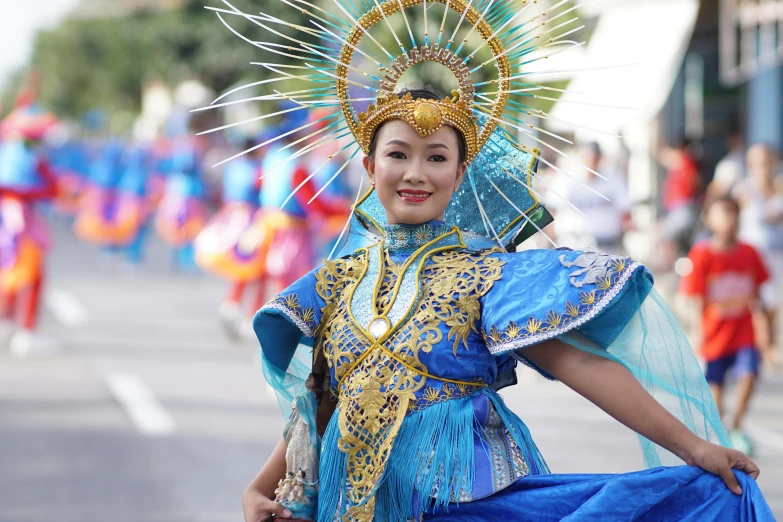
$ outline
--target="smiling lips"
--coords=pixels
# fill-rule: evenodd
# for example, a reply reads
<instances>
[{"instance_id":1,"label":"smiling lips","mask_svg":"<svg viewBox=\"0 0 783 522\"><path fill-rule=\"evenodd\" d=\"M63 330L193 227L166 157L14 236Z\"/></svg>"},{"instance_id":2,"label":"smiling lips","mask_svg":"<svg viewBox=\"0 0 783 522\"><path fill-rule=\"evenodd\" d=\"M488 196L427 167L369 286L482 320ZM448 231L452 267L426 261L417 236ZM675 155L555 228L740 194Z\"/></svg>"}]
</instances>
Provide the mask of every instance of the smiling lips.
<instances>
[{"instance_id":1,"label":"smiling lips","mask_svg":"<svg viewBox=\"0 0 783 522\"><path fill-rule=\"evenodd\" d=\"M413 203L418 203L426 201L432 194L432 193L426 191L418 190L405 190L403 191L398 191L398 195L406 202Z\"/></svg>"}]
</instances>

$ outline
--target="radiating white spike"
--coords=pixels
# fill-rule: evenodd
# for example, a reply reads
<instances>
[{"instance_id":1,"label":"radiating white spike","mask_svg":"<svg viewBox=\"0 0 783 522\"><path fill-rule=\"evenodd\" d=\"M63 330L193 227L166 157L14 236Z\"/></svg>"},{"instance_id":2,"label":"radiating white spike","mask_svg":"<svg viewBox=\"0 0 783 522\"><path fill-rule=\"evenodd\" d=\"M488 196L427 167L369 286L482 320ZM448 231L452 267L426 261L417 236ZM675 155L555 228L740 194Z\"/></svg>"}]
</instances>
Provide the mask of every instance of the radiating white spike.
<instances>
[{"instance_id":1,"label":"radiating white spike","mask_svg":"<svg viewBox=\"0 0 783 522\"><path fill-rule=\"evenodd\" d=\"M317 198L331 183L342 171L360 150L360 147L357 145L354 151L338 170L318 191L308 202L308 205Z\"/></svg>"},{"instance_id":2,"label":"radiating white spike","mask_svg":"<svg viewBox=\"0 0 783 522\"><path fill-rule=\"evenodd\" d=\"M286 198L280 206L280 209L284 208L287 203L294 197L297 192L309 182L310 182L315 175L325 166L333 160L335 155L332 155L319 165L313 172L309 174L307 178L300 183ZM349 145L338 151L341 152L347 148L350 144Z\"/></svg>"},{"instance_id":3,"label":"radiating white spike","mask_svg":"<svg viewBox=\"0 0 783 522\"><path fill-rule=\"evenodd\" d=\"M485 113L485 115L492 119L497 121L502 125L507 125L519 130L532 134L532 132L525 128L503 119L496 118L492 116L490 110L483 107L484 103L478 102L475 107ZM527 124L528 128L541 132L559 140L572 145L573 142L563 137L532 124ZM492 105L492 102L487 102L486 105Z\"/></svg>"},{"instance_id":4,"label":"radiating white spike","mask_svg":"<svg viewBox=\"0 0 783 522\"><path fill-rule=\"evenodd\" d=\"M296 47L289 45L275 44L267 42L255 42L257 47L265 51L303 61L310 59L311 60L315 60L315 53L309 50L300 47ZM288 50L294 50L313 55L314 56L300 56L287 53L274 48L279 47Z\"/></svg>"},{"instance_id":5,"label":"radiating white spike","mask_svg":"<svg viewBox=\"0 0 783 522\"><path fill-rule=\"evenodd\" d=\"M473 0L469 0L464 10L461 14L460 18L451 36L448 41L446 49L449 49L451 44L452 44L457 33L463 22L466 15L472 4Z\"/></svg>"},{"instance_id":6,"label":"radiating white spike","mask_svg":"<svg viewBox=\"0 0 783 522\"><path fill-rule=\"evenodd\" d=\"M349 226L353 212L349 212L348 218L330 253L327 259L331 260L334 254L336 249L343 237L345 233ZM354 209L362 194L362 190L364 181L363 175L360 179L360 181L354 203L352 206Z\"/></svg>"},{"instance_id":7,"label":"radiating white spike","mask_svg":"<svg viewBox=\"0 0 783 522\"><path fill-rule=\"evenodd\" d=\"M273 94L271 95L263 95L226 102L193 109L189 112L199 112L216 109L228 106L233 105L255 101L272 101L285 99L286 98L279 95ZM322 88L312 88L314 89L309 89L297 91L293 91L286 93L280 93L283 94L291 94L315 92ZM316 96L317 94L308 95L302 95L305 97ZM327 88L324 90L331 90L331 88Z\"/></svg>"},{"instance_id":8,"label":"radiating white spike","mask_svg":"<svg viewBox=\"0 0 783 522\"><path fill-rule=\"evenodd\" d=\"M344 25L346 29L340 29L347 35L353 27L332 13L313 3L305 0L279 0L289 6L290 6L299 11L303 11L307 14L328 24L332 24L334 22L330 22L324 18L318 16L290 3L292 1L306 5L316 10L324 13L330 16L337 22Z\"/></svg>"},{"instance_id":9,"label":"radiating white spike","mask_svg":"<svg viewBox=\"0 0 783 522\"><path fill-rule=\"evenodd\" d=\"M487 39L482 39L482 42L469 54L465 60L465 62L469 61L473 56L493 39L507 26L519 16L525 13L526 10L533 5L533 3L529 3L523 7L512 17L508 20L499 28ZM521 27L530 22L527 21L520 24L520 28Z\"/></svg>"},{"instance_id":10,"label":"radiating white spike","mask_svg":"<svg viewBox=\"0 0 783 522\"><path fill-rule=\"evenodd\" d=\"M338 6L351 20L353 22L354 26L359 28L369 39L377 45L379 49L385 53L389 58L392 62L395 58L360 24L358 22L342 5L339 0L332 0L334 4Z\"/></svg>"},{"instance_id":11,"label":"radiating white spike","mask_svg":"<svg viewBox=\"0 0 783 522\"><path fill-rule=\"evenodd\" d=\"M305 146L298 150L286 159L279 163L279 165L283 165L298 158L305 156L319 149L320 148L329 144L330 140L336 142L337 142L352 133L346 128L339 129L346 132L336 137L332 137L331 134L321 138L312 143ZM340 150L344 150L354 142L350 141Z\"/></svg>"},{"instance_id":12,"label":"radiating white spike","mask_svg":"<svg viewBox=\"0 0 783 522\"><path fill-rule=\"evenodd\" d=\"M221 95L213 101L211 105L220 100L236 92L249 88L269 83L274 83L280 81L295 79L310 81L317 81L315 77L316 75L285 75L287 76L258 81L243 85L230 90L227 92ZM323 72L319 72L319 74L323 74Z\"/></svg>"},{"instance_id":13,"label":"radiating white spike","mask_svg":"<svg viewBox=\"0 0 783 522\"><path fill-rule=\"evenodd\" d=\"M474 194L479 210L483 222L488 236L490 235L490 229L492 234L495 238L499 246L503 247L503 244L493 226L490 219L483 206L478 195L476 188L476 184L474 176L470 173L471 188Z\"/></svg>"},{"instance_id":14,"label":"radiating white spike","mask_svg":"<svg viewBox=\"0 0 783 522\"><path fill-rule=\"evenodd\" d=\"M551 28L533 37L526 40L521 41L506 49L502 52L496 56L484 62L472 70L476 71L475 70L490 63L528 43L536 38L539 38L556 30L564 26L574 22L578 20L578 17L562 23L557 26Z\"/></svg>"},{"instance_id":15,"label":"radiating white spike","mask_svg":"<svg viewBox=\"0 0 783 522\"><path fill-rule=\"evenodd\" d=\"M340 115L340 112L322 119L310 122L290 131L281 134L262 143L245 150L219 162L212 167L215 168L228 162L267 145L306 128L319 123L325 119L328 119Z\"/></svg>"},{"instance_id":16,"label":"radiating white spike","mask_svg":"<svg viewBox=\"0 0 783 522\"><path fill-rule=\"evenodd\" d=\"M237 15L242 16L257 25L263 28L269 32L287 40L295 42L299 44L303 43L302 41L275 30L252 18L248 18L246 14L229 3L228 0L222 0L225 4L230 6L235 10ZM223 19L220 13L216 14L226 27L227 27L236 35L242 39L254 45L254 43L236 31L228 24Z\"/></svg>"},{"instance_id":17,"label":"radiating white spike","mask_svg":"<svg viewBox=\"0 0 783 522\"><path fill-rule=\"evenodd\" d=\"M208 134L219 131L256 121L258 121L281 114L290 112L298 110L306 109L306 107L296 107L284 110L273 113L269 113L242 121L224 125L219 127L203 131L196 134L197 135L203 135Z\"/></svg>"},{"instance_id":18,"label":"radiating white spike","mask_svg":"<svg viewBox=\"0 0 783 522\"><path fill-rule=\"evenodd\" d=\"M564 175L579 184L584 188L605 200L610 203L611 199L577 179L572 175L548 161L539 154L536 154L529 150L529 153L557 172ZM533 138L534 140L555 151L559 154L568 159L571 160L569 156L559 150L555 149L545 142ZM583 165L580 166L592 172L606 181L605 177L590 169Z\"/></svg>"},{"instance_id":19,"label":"radiating white spike","mask_svg":"<svg viewBox=\"0 0 783 522\"><path fill-rule=\"evenodd\" d=\"M322 56L338 65L341 65L357 73L380 82L380 79L364 71L357 68L351 66L327 55L310 48L310 46L304 44L306 48L311 49L315 53Z\"/></svg>"},{"instance_id":20,"label":"radiating white spike","mask_svg":"<svg viewBox=\"0 0 783 522\"><path fill-rule=\"evenodd\" d=\"M616 138L621 138L622 136L611 132L603 131L598 129L577 124L553 116L546 112L539 110L516 108L510 105L507 105L505 110L521 114L525 114L548 120L557 121L561 122L571 127L582 129ZM486 105L494 104L494 101L481 94L477 94L477 98L484 100ZM474 102L478 105L482 102Z\"/></svg>"},{"instance_id":21,"label":"radiating white spike","mask_svg":"<svg viewBox=\"0 0 783 522\"><path fill-rule=\"evenodd\" d=\"M564 40L551 42L544 45L534 46L527 49L523 49L514 54L515 56L510 56L510 60L514 60L530 54L535 51L539 51L549 47L560 46L565 46L565 48L536 57L530 60L515 62L511 67L511 69L516 69L524 67L530 64L543 59L547 59L570 50L586 45L585 41L579 42L572 40ZM575 32L581 29L584 26L581 26L570 32ZM517 57L517 53L521 53Z\"/></svg>"},{"instance_id":22,"label":"radiating white spike","mask_svg":"<svg viewBox=\"0 0 783 522\"><path fill-rule=\"evenodd\" d=\"M423 0L422 4L423 4L424 31L425 46L429 46L428 31L428 21L427 4L427 0Z\"/></svg>"},{"instance_id":23,"label":"radiating white spike","mask_svg":"<svg viewBox=\"0 0 783 522\"><path fill-rule=\"evenodd\" d=\"M455 54L459 54L462 48L476 29L477 27L484 18L487 12L493 4L495 0L490 0L485 8L464 38L462 42L455 52Z\"/></svg>"},{"instance_id":24,"label":"radiating white spike","mask_svg":"<svg viewBox=\"0 0 783 522\"><path fill-rule=\"evenodd\" d=\"M544 71L533 71L508 77L495 79L477 83L473 85L476 87L499 82L505 80L509 80L520 79L532 75L538 76L548 74L559 74L592 71L614 69L639 65L639 61L631 63L618 65L582 68L574 69L552 69Z\"/></svg>"},{"instance_id":25,"label":"radiating white spike","mask_svg":"<svg viewBox=\"0 0 783 522\"><path fill-rule=\"evenodd\" d=\"M570 159L568 155L550 144L534 135L528 128L522 127L507 121L492 116L488 114L484 114L488 118L509 126L525 133L533 140L537 142L564 157ZM602 179L608 181L607 178L598 172L582 164L580 165L597 176ZM587 188L608 201L610 200L601 194L586 186L585 187ZM542 157L541 161L546 161Z\"/></svg>"},{"instance_id":26,"label":"radiating white spike","mask_svg":"<svg viewBox=\"0 0 783 522\"><path fill-rule=\"evenodd\" d=\"M373 3L380 13L388 28L403 53L407 52L406 51L404 46L401 42L395 31L388 20L382 7L377 0L373 0Z\"/></svg>"},{"instance_id":27,"label":"radiating white spike","mask_svg":"<svg viewBox=\"0 0 783 522\"><path fill-rule=\"evenodd\" d=\"M535 178L547 189L547 192L551 192L560 198L575 211L584 217L587 217L581 210L574 205L567 199L558 192L551 188L548 184L543 181L543 178L539 178ZM530 190L538 197L543 201L547 199L542 196L536 191L521 180L517 178L509 172L506 172L509 176L517 181Z\"/></svg>"},{"instance_id":28,"label":"radiating white spike","mask_svg":"<svg viewBox=\"0 0 783 522\"><path fill-rule=\"evenodd\" d=\"M401 14L408 31L412 46L416 48L416 43L407 17L405 13L405 8L401 0L397 0L399 7L399 11Z\"/></svg>"},{"instance_id":29,"label":"radiating white spike","mask_svg":"<svg viewBox=\"0 0 783 522\"><path fill-rule=\"evenodd\" d=\"M546 16L546 13L554 10L570 0L561 0L557 4L546 8L546 10L529 19L522 22L508 32L508 34L504 35L504 40L508 41L512 40L512 35L513 35L522 28L529 24L531 24L541 17ZM578 5L561 12L549 19L546 23L550 23L560 18L584 5L585 3ZM534 4L528 4L529 7ZM499 33L500 29L496 32Z\"/></svg>"},{"instance_id":30,"label":"radiating white spike","mask_svg":"<svg viewBox=\"0 0 783 522\"><path fill-rule=\"evenodd\" d=\"M335 36L342 41L343 45L352 48L356 52L375 63L378 67L382 67L382 64L374 58L356 46L347 42L345 39L333 33L316 22L311 19L311 23Z\"/></svg>"},{"instance_id":31,"label":"radiating white spike","mask_svg":"<svg viewBox=\"0 0 783 522\"><path fill-rule=\"evenodd\" d=\"M346 83L360 87L364 88L373 92L377 92L377 89L345 78L340 78L334 74L327 71L319 71L319 73L324 74L331 77L336 79L340 79ZM305 64L314 69L316 69L316 67L308 63Z\"/></svg>"},{"instance_id":32,"label":"radiating white spike","mask_svg":"<svg viewBox=\"0 0 783 522\"><path fill-rule=\"evenodd\" d=\"M441 23L437 40L437 44L440 45L441 40L444 30L446 20L449 12L450 4L450 0L446 0L444 12Z\"/></svg>"}]
</instances>

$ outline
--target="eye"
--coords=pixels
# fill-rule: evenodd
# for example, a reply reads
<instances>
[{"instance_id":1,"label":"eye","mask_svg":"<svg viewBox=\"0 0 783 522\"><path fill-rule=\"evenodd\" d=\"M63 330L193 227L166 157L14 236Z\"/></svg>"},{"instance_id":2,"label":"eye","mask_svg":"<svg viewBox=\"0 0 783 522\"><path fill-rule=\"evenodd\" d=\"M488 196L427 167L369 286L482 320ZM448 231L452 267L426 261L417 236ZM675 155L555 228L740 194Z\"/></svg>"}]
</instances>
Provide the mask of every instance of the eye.
<instances>
[{"instance_id":1,"label":"eye","mask_svg":"<svg viewBox=\"0 0 783 522\"><path fill-rule=\"evenodd\" d=\"M439 162L446 162L447 160L447 158L445 156L441 155L431 155L429 159L430 161Z\"/></svg>"},{"instance_id":2,"label":"eye","mask_svg":"<svg viewBox=\"0 0 783 522\"><path fill-rule=\"evenodd\" d=\"M387 154L387 156L396 159L402 160L407 158L403 152L399 151L392 151Z\"/></svg>"}]
</instances>

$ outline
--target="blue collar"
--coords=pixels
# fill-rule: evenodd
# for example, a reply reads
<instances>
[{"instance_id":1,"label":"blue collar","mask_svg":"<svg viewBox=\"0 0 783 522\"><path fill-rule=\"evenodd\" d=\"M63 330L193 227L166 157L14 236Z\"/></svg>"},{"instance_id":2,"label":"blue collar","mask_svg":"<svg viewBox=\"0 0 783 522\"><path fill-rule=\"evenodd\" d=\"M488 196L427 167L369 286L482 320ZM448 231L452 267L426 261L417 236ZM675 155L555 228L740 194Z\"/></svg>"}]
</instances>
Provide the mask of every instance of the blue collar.
<instances>
[{"instance_id":1,"label":"blue collar","mask_svg":"<svg viewBox=\"0 0 783 522\"><path fill-rule=\"evenodd\" d=\"M383 226L381 231L384 237L384 246L390 252L412 252L418 249L442 235L452 230L452 227L439 220L432 220L428 222L414 225L404 224L387 225Z\"/></svg>"}]
</instances>

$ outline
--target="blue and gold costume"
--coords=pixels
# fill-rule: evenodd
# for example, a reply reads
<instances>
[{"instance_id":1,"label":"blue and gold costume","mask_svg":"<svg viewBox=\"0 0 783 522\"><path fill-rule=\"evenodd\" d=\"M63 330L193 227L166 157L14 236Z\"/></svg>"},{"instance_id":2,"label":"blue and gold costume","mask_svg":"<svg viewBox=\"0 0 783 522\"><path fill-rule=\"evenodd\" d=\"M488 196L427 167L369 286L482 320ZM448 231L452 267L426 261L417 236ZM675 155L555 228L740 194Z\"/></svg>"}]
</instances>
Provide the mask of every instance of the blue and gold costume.
<instances>
[{"instance_id":1,"label":"blue and gold costume","mask_svg":"<svg viewBox=\"0 0 783 522\"><path fill-rule=\"evenodd\" d=\"M277 389L295 394L294 355L302 337L309 339L328 364L328 388L338 405L321 442L317 520L368 520L391 521L454 517L480 505L499 505L496 515L483 511L483 521L528 508L528 496L542 514L529 520L559 520L564 513L583 514L585 509L610 511L628 500L608 495L604 501L582 504L604 489L626 488L634 506L649 504L652 513L666 512L672 500L655 494L659 485L679 483L678 502L698 491L717 506L739 505L719 477L683 466L625 475L564 475L542 480L550 472L524 423L507 408L496 390L515 382L514 368L518 360L527 363L525 347L556 337L624 363L638 378L653 377L654 370L632 354L638 328L656 326L651 308L656 304L650 273L641 265L626 258L567 250L536 250L508 254L491 241L438 221L416 226L385 226L379 242L314 270L269 302L256 316L254 327L261 343L266 373ZM721 443L725 436L695 360L677 354L678 381L687 404L677 413L702 437ZM745 491L742 503L753 513L751 500L761 498L753 480L740 476ZM649 391L675 395L660 378ZM657 452L648 451L648 464L661 465ZM757 505L759 520L765 515L763 500ZM651 364L663 354L650 353Z\"/></svg>"},{"instance_id":2,"label":"blue and gold costume","mask_svg":"<svg viewBox=\"0 0 783 522\"><path fill-rule=\"evenodd\" d=\"M311 72L295 77L311 87L252 99L298 103L288 113L309 108L327 108L325 116L277 137L298 133L290 144L297 159L331 142L340 154L328 154L336 169L332 181L360 150L372 159L377 132L387 120L404 120L422 140L448 125L462 137L465 174L444 213L444 221L391 226L374 189L362 197L360 185L347 239L336 256L288 287L256 314L254 328L261 345L265 374L291 416L285 435L287 473L275 495L300 519L330 521L487 520L772 520L772 516L753 479L740 474L743 496L734 496L718 477L688 466L662 467L683 462L647 440L640 439L647 471L622 475L552 475L525 424L506 407L497 390L514 383L516 363L528 363L529 347L552 338L623 365L657 401L702 439L728 445L726 433L692 350L668 308L653 289L650 272L630 259L568 250L507 251L552 221L532 182L543 147L561 156L563 152L545 141L546 136L561 138L542 126L551 117L530 101L552 87L531 84L530 64L581 44L565 39L579 28L569 28L576 6L521 0L382 0L370 2L334 0L341 13L309 12L306 0L290 7L309 17L313 27L274 16L275 30L258 25L286 39L285 45L245 40L300 64L262 64L278 76L248 86L290 79L279 67ZM418 79L430 80L433 69L446 74L457 87L448 98L400 91L402 78L421 65L431 66ZM315 406L328 393L337 404L321 439L316 427ZM394 55L373 34L384 25L395 37ZM231 14L251 17L233 7ZM300 344L313 346L311 355Z\"/></svg>"}]
</instances>

